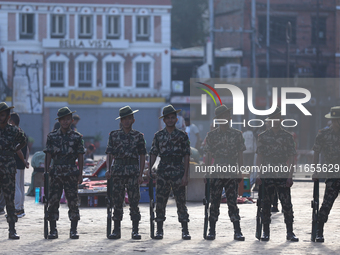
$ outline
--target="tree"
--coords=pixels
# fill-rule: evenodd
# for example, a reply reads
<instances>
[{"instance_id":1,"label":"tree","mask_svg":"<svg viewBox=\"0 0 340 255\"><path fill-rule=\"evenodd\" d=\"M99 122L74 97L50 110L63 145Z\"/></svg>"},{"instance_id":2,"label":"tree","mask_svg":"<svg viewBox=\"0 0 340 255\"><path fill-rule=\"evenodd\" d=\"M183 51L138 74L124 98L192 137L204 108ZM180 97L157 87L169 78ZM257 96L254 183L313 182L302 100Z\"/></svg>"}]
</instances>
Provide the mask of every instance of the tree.
<instances>
[{"instance_id":1,"label":"tree","mask_svg":"<svg viewBox=\"0 0 340 255\"><path fill-rule=\"evenodd\" d=\"M177 48L185 48L197 46L201 46L205 44L205 39L207 32L205 28L207 20L203 15L208 12L208 0L172 0L171 25L172 47Z\"/></svg>"}]
</instances>

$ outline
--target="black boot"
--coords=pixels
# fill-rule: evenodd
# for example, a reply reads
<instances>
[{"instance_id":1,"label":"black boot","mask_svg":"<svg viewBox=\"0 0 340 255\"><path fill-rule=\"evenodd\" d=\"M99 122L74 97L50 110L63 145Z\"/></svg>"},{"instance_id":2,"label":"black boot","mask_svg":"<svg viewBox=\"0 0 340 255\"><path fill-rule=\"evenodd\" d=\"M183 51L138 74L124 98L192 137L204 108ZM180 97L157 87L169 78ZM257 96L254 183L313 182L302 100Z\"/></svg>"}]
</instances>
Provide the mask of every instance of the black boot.
<instances>
[{"instance_id":1,"label":"black boot","mask_svg":"<svg viewBox=\"0 0 340 255\"><path fill-rule=\"evenodd\" d=\"M216 230L215 232L216 225L216 221L211 220L209 221L210 227L209 232L206 238L206 240L214 240L216 235Z\"/></svg>"},{"instance_id":2,"label":"black boot","mask_svg":"<svg viewBox=\"0 0 340 255\"><path fill-rule=\"evenodd\" d=\"M132 235L132 239L139 240L141 239L141 235L138 232L139 221L138 220L134 220L133 222Z\"/></svg>"},{"instance_id":3,"label":"black boot","mask_svg":"<svg viewBox=\"0 0 340 255\"><path fill-rule=\"evenodd\" d=\"M191 237L188 230L188 222L181 222L182 228L182 239L185 240L191 240Z\"/></svg>"},{"instance_id":4,"label":"black boot","mask_svg":"<svg viewBox=\"0 0 340 255\"><path fill-rule=\"evenodd\" d=\"M120 239L121 237L121 221L119 220L115 220L114 223L114 229L112 233L112 234L109 235L108 239Z\"/></svg>"},{"instance_id":5,"label":"black boot","mask_svg":"<svg viewBox=\"0 0 340 255\"><path fill-rule=\"evenodd\" d=\"M319 220L317 227L317 232L315 241L318 242L324 242L323 231L324 226L324 222L320 221Z\"/></svg>"},{"instance_id":6,"label":"black boot","mask_svg":"<svg viewBox=\"0 0 340 255\"><path fill-rule=\"evenodd\" d=\"M240 223L240 221L235 221L234 223L233 221L234 229L234 240L243 241L245 240L245 238L241 232Z\"/></svg>"},{"instance_id":7,"label":"black boot","mask_svg":"<svg viewBox=\"0 0 340 255\"><path fill-rule=\"evenodd\" d=\"M19 237L16 233L15 226L15 222L10 222L9 225L9 239L20 239L20 235Z\"/></svg>"},{"instance_id":8,"label":"black boot","mask_svg":"<svg viewBox=\"0 0 340 255\"><path fill-rule=\"evenodd\" d=\"M261 241L269 241L270 235L269 224L263 224L263 233L261 239Z\"/></svg>"},{"instance_id":9,"label":"black boot","mask_svg":"<svg viewBox=\"0 0 340 255\"><path fill-rule=\"evenodd\" d=\"M48 239L57 239L58 237L58 232L56 228L56 221L50 221L50 234L48 235Z\"/></svg>"},{"instance_id":10,"label":"black boot","mask_svg":"<svg viewBox=\"0 0 340 255\"><path fill-rule=\"evenodd\" d=\"M72 220L71 222L70 237L72 239L79 239L79 235L77 233L77 228L78 220Z\"/></svg>"},{"instance_id":11,"label":"black boot","mask_svg":"<svg viewBox=\"0 0 340 255\"><path fill-rule=\"evenodd\" d=\"M163 221L159 221L158 223L157 221L157 228L156 237L155 235L154 239L163 239Z\"/></svg>"},{"instance_id":12,"label":"black boot","mask_svg":"<svg viewBox=\"0 0 340 255\"><path fill-rule=\"evenodd\" d=\"M287 232L287 236L286 239L293 242L298 242L299 240L295 235L293 232L293 224L291 223L286 223Z\"/></svg>"}]
</instances>

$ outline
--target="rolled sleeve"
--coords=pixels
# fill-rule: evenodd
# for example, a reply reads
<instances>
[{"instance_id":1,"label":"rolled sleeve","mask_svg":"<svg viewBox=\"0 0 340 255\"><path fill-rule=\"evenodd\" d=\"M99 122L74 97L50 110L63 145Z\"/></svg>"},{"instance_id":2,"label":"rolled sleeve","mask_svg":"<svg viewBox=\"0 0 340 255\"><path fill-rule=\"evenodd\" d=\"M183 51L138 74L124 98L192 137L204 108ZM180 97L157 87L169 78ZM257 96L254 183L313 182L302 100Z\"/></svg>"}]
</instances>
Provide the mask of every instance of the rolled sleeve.
<instances>
[{"instance_id":1,"label":"rolled sleeve","mask_svg":"<svg viewBox=\"0 0 340 255\"><path fill-rule=\"evenodd\" d=\"M108 154L114 154L113 140L111 135L110 133L109 137L106 150L105 153Z\"/></svg>"},{"instance_id":2,"label":"rolled sleeve","mask_svg":"<svg viewBox=\"0 0 340 255\"><path fill-rule=\"evenodd\" d=\"M190 155L190 143L189 139L187 135L185 135L183 141L182 145L183 151L183 155Z\"/></svg>"}]
</instances>

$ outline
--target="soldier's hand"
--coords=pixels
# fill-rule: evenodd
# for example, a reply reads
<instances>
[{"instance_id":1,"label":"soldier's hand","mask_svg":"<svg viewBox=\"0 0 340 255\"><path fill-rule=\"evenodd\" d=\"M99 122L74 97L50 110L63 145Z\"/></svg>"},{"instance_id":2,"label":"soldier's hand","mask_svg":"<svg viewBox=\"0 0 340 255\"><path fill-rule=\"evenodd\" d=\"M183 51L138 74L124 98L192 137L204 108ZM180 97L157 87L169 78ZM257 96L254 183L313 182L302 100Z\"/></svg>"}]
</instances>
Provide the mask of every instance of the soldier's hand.
<instances>
[{"instance_id":1,"label":"soldier's hand","mask_svg":"<svg viewBox=\"0 0 340 255\"><path fill-rule=\"evenodd\" d=\"M78 184L82 184L83 180L83 176L81 175L79 175L78 178Z\"/></svg>"},{"instance_id":2,"label":"soldier's hand","mask_svg":"<svg viewBox=\"0 0 340 255\"><path fill-rule=\"evenodd\" d=\"M28 169L30 165L28 161L25 161L25 167Z\"/></svg>"},{"instance_id":3,"label":"soldier's hand","mask_svg":"<svg viewBox=\"0 0 340 255\"><path fill-rule=\"evenodd\" d=\"M105 174L106 179L110 179L111 178L111 174L110 171L106 171Z\"/></svg>"},{"instance_id":4,"label":"soldier's hand","mask_svg":"<svg viewBox=\"0 0 340 255\"><path fill-rule=\"evenodd\" d=\"M256 183L257 185L261 185L262 183L262 182L261 178L256 177L258 178L256 178Z\"/></svg>"},{"instance_id":5,"label":"soldier's hand","mask_svg":"<svg viewBox=\"0 0 340 255\"><path fill-rule=\"evenodd\" d=\"M138 180L139 186L142 182L143 184L143 178L141 174L138 178Z\"/></svg>"},{"instance_id":6,"label":"soldier's hand","mask_svg":"<svg viewBox=\"0 0 340 255\"><path fill-rule=\"evenodd\" d=\"M286 186L288 187L292 187L293 183L293 182L292 178L288 178L286 182Z\"/></svg>"},{"instance_id":7,"label":"soldier's hand","mask_svg":"<svg viewBox=\"0 0 340 255\"><path fill-rule=\"evenodd\" d=\"M188 177L187 176L183 176L181 184L181 186L187 186L188 182Z\"/></svg>"}]
</instances>

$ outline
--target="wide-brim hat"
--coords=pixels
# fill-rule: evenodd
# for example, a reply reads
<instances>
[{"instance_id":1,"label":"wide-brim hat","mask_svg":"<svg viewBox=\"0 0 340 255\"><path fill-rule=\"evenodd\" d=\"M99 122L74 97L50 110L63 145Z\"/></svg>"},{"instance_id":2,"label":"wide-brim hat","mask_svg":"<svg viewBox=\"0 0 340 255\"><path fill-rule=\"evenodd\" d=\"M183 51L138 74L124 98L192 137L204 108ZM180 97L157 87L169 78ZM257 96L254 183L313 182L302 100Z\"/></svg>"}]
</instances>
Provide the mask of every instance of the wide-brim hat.
<instances>
[{"instance_id":1,"label":"wide-brim hat","mask_svg":"<svg viewBox=\"0 0 340 255\"><path fill-rule=\"evenodd\" d=\"M73 112L67 107L63 107L59 109L57 115L58 117L54 120L57 120L65 116L75 113L77 111L73 111Z\"/></svg>"},{"instance_id":2,"label":"wide-brim hat","mask_svg":"<svg viewBox=\"0 0 340 255\"><path fill-rule=\"evenodd\" d=\"M9 109L13 109L15 107L13 106L9 107L5 102L1 102L0 105L0 112L1 112L5 111Z\"/></svg>"},{"instance_id":3,"label":"wide-brim hat","mask_svg":"<svg viewBox=\"0 0 340 255\"><path fill-rule=\"evenodd\" d=\"M119 117L118 117L114 120L117 120L124 117L131 115L139 111L139 110L132 111L131 107L130 106L126 106L119 109Z\"/></svg>"},{"instance_id":4,"label":"wide-brim hat","mask_svg":"<svg viewBox=\"0 0 340 255\"><path fill-rule=\"evenodd\" d=\"M224 105L218 106L215 110L215 117L213 118L217 118L221 115L226 112L228 112L232 110L232 107L228 108L227 106L223 104Z\"/></svg>"},{"instance_id":5,"label":"wide-brim hat","mask_svg":"<svg viewBox=\"0 0 340 255\"><path fill-rule=\"evenodd\" d=\"M172 113L176 113L176 114L182 110L180 109L176 110L172 105L168 105L164 107L162 113L164 114L158 118L160 119L163 118L167 115Z\"/></svg>"},{"instance_id":6,"label":"wide-brim hat","mask_svg":"<svg viewBox=\"0 0 340 255\"><path fill-rule=\"evenodd\" d=\"M334 106L336 107L332 107L330 113L326 114L325 117L325 118L332 119L340 119L340 106Z\"/></svg>"},{"instance_id":7,"label":"wide-brim hat","mask_svg":"<svg viewBox=\"0 0 340 255\"><path fill-rule=\"evenodd\" d=\"M278 107L276 107L275 111L273 113L269 114L265 120L274 119L272 118L278 115L281 115L281 109Z\"/></svg>"}]
</instances>

